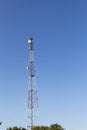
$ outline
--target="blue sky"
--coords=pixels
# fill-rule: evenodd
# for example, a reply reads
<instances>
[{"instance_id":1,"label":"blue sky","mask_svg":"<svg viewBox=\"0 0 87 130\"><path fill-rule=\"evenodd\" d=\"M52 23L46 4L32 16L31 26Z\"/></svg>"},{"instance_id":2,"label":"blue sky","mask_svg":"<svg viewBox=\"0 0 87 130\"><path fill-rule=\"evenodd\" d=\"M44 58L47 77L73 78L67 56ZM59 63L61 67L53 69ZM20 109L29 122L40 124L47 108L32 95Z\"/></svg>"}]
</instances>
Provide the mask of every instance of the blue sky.
<instances>
[{"instance_id":1,"label":"blue sky","mask_svg":"<svg viewBox=\"0 0 87 130\"><path fill-rule=\"evenodd\" d=\"M27 126L27 116L28 112L27 105L28 78L28 72L25 67L28 65L29 53L28 46L27 42L30 36L33 36L34 40L35 55L35 59L36 75L37 85L39 92L39 98L40 120L40 125L49 125L53 123L58 123L68 130L87 130L87 68L87 1L85 0L39 0L7 0L1 0L0 3L0 118L3 122L1 129L5 129L10 126Z\"/></svg>"}]
</instances>

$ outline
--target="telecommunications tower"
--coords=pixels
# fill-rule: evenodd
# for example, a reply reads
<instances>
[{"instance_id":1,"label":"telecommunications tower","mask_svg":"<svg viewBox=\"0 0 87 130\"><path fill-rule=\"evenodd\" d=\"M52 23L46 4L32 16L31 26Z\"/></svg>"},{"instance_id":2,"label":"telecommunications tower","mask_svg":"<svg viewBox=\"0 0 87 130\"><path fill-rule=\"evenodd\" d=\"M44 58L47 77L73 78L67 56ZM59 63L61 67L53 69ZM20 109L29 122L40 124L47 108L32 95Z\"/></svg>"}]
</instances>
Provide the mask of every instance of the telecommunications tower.
<instances>
[{"instance_id":1,"label":"telecommunications tower","mask_svg":"<svg viewBox=\"0 0 87 130\"><path fill-rule=\"evenodd\" d=\"M28 123L27 130L32 130L34 126L35 127L38 126L38 117L39 119L38 112L38 97L36 85L35 78L35 67L34 56L34 52L33 39L31 36L29 40L28 39L29 48L29 52L30 56L29 60L29 64L28 68L29 72L29 80L28 95L28 105L29 113L28 117L29 121Z\"/></svg>"}]
</instances>

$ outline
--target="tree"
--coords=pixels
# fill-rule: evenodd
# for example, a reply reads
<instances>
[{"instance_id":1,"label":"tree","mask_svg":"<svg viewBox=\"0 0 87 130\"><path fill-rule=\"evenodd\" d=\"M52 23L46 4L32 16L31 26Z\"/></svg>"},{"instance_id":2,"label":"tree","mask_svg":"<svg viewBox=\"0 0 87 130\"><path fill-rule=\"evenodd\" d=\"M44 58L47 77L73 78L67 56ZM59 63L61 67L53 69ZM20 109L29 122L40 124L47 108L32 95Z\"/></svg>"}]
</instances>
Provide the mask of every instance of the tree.
<instances>
[{"instance_id":1,"label":"tree","mask_svg":"<svg viewBox=\"0 0 87 130\"><path fill-rule=\"evenodd\" d=\"M41 126L33 127L33 130L64 130L61 125L60 125L56 123L57 124L53 124L48 127L49 126Z\"/></svg>"},{"instance_id":2,"label":"tree","mask_svg":"<svg viewBox=\"0 0 87 130\"><path fill-rule=\"evenodd\" d=\"M57 124L53 124L50 126L50 130L64 130L61 125L60 125L56 123Z\"/></svg>"},{"instance_id":3,"label":"tree","mask_svg":"<svg viewBox=\"0 0 87 130\"><path fill-rule=\"evenodd\" d=\"M24 128L19 127L19 129L16 125L15 127L10 128L12 127L10 127L5 130L27 130Z\"/></svg>"},{"instance_id":4,"label":"tree","mask_svg":"<svg viewBox=\"0 0 87 130\"><path fill-rule=\"evenodd\" d=\"M37 126L32 128L32 130L64 130L64 128L62 128L62 126L56 123L57 124L53 124L48 127L49 126ZM19 129L16 125L15 127L10 128L12 127L10 127L7 129L5 130L27 130L25 128L19 127Z\"/></svg>"}]
</instances>

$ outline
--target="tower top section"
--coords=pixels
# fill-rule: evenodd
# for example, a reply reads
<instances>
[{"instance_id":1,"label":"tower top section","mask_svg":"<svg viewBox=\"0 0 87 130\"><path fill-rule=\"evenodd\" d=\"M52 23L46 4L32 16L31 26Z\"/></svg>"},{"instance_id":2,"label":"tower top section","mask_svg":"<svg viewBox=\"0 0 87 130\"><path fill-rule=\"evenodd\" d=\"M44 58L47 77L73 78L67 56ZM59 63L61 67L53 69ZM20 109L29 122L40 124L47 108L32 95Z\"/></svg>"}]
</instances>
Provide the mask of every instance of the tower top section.
<instances>
[{"instance_id":1,"label":"tower top section","mask_svg":"<svg viewBox=\"0 0 87 130\"><path fill-rule=\"evenodd\" d=\"M30 47L30 51L33 51L34 50L33 43L33 38L31 36L30 39L29 38L28 43Z\"/></svg>"},{"instance_id":2,"label":"tower top section","mask_svg":"<svg viewBox=\"0 0 87 130\"><path fill-rule=\"evenodd\" d=\"M33 38L31 36L30 39L28 41L29 44L32 44L33 42Z\"/></svg>"}]
</instances>

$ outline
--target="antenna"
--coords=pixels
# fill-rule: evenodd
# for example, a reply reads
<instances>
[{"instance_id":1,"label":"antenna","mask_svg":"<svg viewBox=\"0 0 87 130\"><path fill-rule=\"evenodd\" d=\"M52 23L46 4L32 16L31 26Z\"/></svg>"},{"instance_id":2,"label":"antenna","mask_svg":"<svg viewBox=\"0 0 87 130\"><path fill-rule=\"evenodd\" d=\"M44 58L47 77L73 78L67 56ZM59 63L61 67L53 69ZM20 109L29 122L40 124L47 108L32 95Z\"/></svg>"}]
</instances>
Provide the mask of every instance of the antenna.
<instances>
[{"instance_id":1,"label":"antenna","mask_svg":"<svg viewBox=\"0 0 87 130\"><path fill-rule=\"evenodd\" d=\"M33 127L38 126L38 117L39 119L38 112L38 97L36 85L35 80L35 67L34 56L34 52L33 39L31 36L29 40L28 39L29 48L29 52L30 56L28 69L29 71L29 80L28 95L28 102L29 116L28 115L29 119L29 122L27 128L27 130L32 130Z\"/></svg>"}]
</instances>

